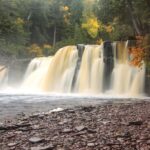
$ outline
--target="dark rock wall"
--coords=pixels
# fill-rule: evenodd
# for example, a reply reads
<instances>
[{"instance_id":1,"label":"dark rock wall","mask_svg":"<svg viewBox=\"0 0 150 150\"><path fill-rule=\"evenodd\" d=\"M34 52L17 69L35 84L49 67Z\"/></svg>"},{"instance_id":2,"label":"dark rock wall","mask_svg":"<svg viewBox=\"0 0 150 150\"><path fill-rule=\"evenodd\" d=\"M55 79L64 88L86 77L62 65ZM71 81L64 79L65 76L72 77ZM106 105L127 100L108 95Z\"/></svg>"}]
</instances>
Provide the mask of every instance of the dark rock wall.
<instances>
[{"instance_id":1,"label":"dark rock wall","mask_svg":"<svg viewBox=\"0 0 150 150\"><path fill-rule=\"evenodd\" d=\"M111 78L112 71L114 66L114 58L113 49L111 43L112 42L107 41L105 43L104 41L103 49L104 47L103 51L103 55L104 67L104 75L103 84L103 88L104 92L110 88Z\"/></svg>"},{"instance_id":2,"label":"dark rock wall","mask_svg":"<svg viewBox=\"0 0 150 150\"><path fill-rule=\"evenodd\" d=\"M82 57L85 47L83 44L78 44L77 46L78 54L78 58L76 66L74 75L72 83L72 92L74 92L75 88L74 90L75 86L75 85L79 71L81 64Z\"/></svg>"},{"instance_id":3,"label":"dark rock wall","mask_svg":"<svg viewBox=\"0 0 150 150\"><path fill-rule=\"evenodd\" d=\"M145 92L147 96L150 96L150 70L146 69L145 82Z\"/></svg>"}]
</instances>

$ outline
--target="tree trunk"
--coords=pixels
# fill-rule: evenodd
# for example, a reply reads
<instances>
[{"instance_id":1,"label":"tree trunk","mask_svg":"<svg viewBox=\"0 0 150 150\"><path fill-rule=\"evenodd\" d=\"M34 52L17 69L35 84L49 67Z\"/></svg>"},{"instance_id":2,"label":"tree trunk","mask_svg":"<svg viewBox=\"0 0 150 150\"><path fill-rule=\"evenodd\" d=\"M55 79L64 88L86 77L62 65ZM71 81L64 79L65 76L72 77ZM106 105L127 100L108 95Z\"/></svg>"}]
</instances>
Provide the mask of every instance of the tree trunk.
<instances>
[{"instance_id":1,"label":"tree trunk","mask_svg":"<svg viewBox=\"0 0 150 150\"><path fill-rule=\"evenodd\" d=\"M53 47L55 47L56 41L56 31L57 33L56 25L55 24L54 29L53 42Z\"/></svg>"},{"instance_id":2,"label":"tree trunk","mask_svg":"<svg viewBox=\"0 0 150 150\"><path fill-rule=\"evenodd\" d=\"M134 13L134 11L131 0L126 0L127 5L129 13L131 16L132 21L133 25L134 28L137 35L143 35L143 33L142 24L140 20Z\"/></svg>"}]
</instances>

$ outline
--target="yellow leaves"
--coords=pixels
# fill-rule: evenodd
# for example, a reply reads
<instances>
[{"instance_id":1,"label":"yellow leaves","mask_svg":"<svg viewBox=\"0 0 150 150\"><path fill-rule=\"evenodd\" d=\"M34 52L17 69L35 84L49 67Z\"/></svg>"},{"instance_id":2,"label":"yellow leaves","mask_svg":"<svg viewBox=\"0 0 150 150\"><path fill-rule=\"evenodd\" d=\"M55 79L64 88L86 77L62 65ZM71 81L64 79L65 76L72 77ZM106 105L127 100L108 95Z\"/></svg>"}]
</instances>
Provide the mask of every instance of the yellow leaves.
<instances>
[{"instance_id":1,"label":"yellow leaves","mask_svg":"<svg viewBox=\"0 0 150 150\"><path fill-rule=\"evenodd\" d=\"M110 25L105 25L104 27L106 32L109 33L111 33L113 31L113 27Z\"/></svg>"},{"instance_id":2,"label":"yellow leaves","mask_svg":"<svg viewBox=\"0 0 150 150\"><path fill-rule=\"evenodd\" d=\"M103 31L108 33L112 33L113 31L113 26L109 25L110 24L106 25L102 24L96 17L90 17L89 19L88 17L84 23L82 23L82 28L87 30L88 34L93 38L97 37L99 31L103 32Z\"/></svg>"},{"instance_id":3,"label":"yellow leaves","mask_svg":"<svg viewBox=\"0 0 150 150\"><path fill-rule=\"evenodd\" d=\"M66 24L69 24L69 19L71 15L71 13L69 11L69 7L67 6L62 6L61 9L63 12L62 11L63 15L64 21Z\"/></svg>"},{"instance_id":4,"label":"yellow leaves","mask_svg":"<svg viewBox=\"0 0 150 150\"><path fill-rule=\"evenodd\" d=\"M101 45L103 43L103 39L101 38L99 38L96 42L96 44Z\"/></svg>"},{"instance_id":5,"label":"yellow leaves","mask_svg":"<svg viewBox=\"0 0 150 150\"><path fill-rule=\"evenodd\" d=\"M141 44L143 40L143 38L141 37L136 37L137 40L136 45L137 46L131 47L130 46L129 50L131 58L131 65L138 67L141 67L142 63L142 62L144 59L145 54L145 50L142 46Z\"/></svg>"},{"instance_id":6,"label":"yellow leaves","mask_svg":"<svg viewBox=\"0 0 150 150\"><path fill-rule=\"evenodd\" d=\"M144 49L143 49L139 47L133 47L131 48L130 49L130 53L132 57L131 61L131 65L139 67L141 67L143 58L144 56Z\"/></svg>"},{"instance_id":7,"label":"yellow leaves","mask_svg":"<svg viewBox=\"0 0 150 150\"><path fill-rule=\"evenodd\" d=\"M63 9L65 11L69 11L69 7L68 6L64 6Z\"/></svg>"},{"instance_id":8,"label":"yellow leaves","mask_svg":"<svg viewBox=\"0 0 150 150\"><path fill-rule=\"evenodd\" d=\"M69 24L69 18L68 14L66 14L62 17L64 18L64 22L67 24Z\"/></svg>"},{"instance_id":9,"label":"yellow leaves","mask_svg":"<svg viewBox=\"0 0 150 150\"><path fill-rule=\"evenodd\" d=\"M44 44L44 45L40 47L40 46L36 44L32 44L31 46L27 48L28 51L30 55L34 56L35 57L40 57L44 55L45 54L46 54L51 50L52 46L48 44Z\"/></svg>"},{"instance_id":10,"label":"yellow leaves","mask_svg":"<svg viewBox=\"0 0 150 150\"><path fill-rule=\"evenodd\" d=\"M100 25L97 18L95 17L91 17L93 18L88 18L85 23L82 24L82 28L87 30L88 34L93 38L95 38L97 36L100 26Z\"/></svg>"},{"instance_id":11,"label":"yellow leaves","mask_svg":"<svg viewBox=\"0 0 150 150\"><path fill-rule=\"evenodd\" d=\"M38 57L43 56L42 49L36 44L32 44L31 46L27 48L27 49L31 55L36 56L34 57Z\"/></svg>"},{"instance_id":12,"label":"yellow leaves","mask_svg":"<svg viewBox=\"0 0 150 150\"><path fill-rule=\"evenodd\" d=\"M15 22L16 25L23 25L24 24L24 20L20 18L17 18Z\"/></svg>"},{"instance_id":13,"label":"yellow leaves","mask_svg":"<svg viewBox=\"0 0 150 150\"><path fill-rule=\"evenodd\" d=\"M43 49L51 49L52 47L52 46L48 44L44 44L43 47Z\"/></svg>"}]
</instances>

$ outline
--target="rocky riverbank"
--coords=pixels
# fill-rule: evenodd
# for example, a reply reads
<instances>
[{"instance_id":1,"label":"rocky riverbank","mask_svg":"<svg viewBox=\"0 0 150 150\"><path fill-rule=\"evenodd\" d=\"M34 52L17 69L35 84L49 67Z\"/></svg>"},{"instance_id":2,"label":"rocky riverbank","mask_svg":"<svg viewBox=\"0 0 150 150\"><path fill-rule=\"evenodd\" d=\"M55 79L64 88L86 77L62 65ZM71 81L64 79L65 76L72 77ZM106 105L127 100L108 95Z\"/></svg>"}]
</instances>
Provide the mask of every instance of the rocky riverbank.
<instances>
[{"instance_id":1,"label":"rocky riverbank","mask_svg":"<svg viewBox=\"0 0 150 150\"><path fill-rule=\"evenodd\" d=\"M11 121L6 121L0 125L0 150L65 150L150 150L150 102L142 101L144 102L128 103L121 103L123 104L115 103L107 103L102 105L94 106L83 106L61 110L61 109L57 112L54 111L40 114L36 114L28 116L22 115L18 119Z\"/></svg>"}]
</instances>

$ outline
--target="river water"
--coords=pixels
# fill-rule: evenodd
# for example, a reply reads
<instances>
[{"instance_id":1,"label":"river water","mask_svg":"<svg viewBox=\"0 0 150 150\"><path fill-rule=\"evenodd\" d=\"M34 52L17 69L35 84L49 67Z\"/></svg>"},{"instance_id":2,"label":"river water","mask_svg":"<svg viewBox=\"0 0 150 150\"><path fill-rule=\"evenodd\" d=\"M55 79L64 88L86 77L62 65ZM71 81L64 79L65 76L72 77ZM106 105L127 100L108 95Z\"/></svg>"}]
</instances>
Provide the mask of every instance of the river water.
<instances>
[{"instance_id":1,"label":"river water","mask_svg":"<svg viewBox=\"0 0 150 150\"><path fill-rule=\"evenodd\" d=\"M128 102L132 102L140 100L149 100L149 98L147 97L135 98L121 97L117 97L100 95L96 96L91 95L87 95L67 94L59 94L55 93L51 94L41 94L43 93L37 94L33 93L31 94L23 93L19 93L11 92L13 93L7 92L1 92L0 95L0 121L14 118L17 114L22 114L20 113L29 114L39 112L45 112L49 111L53 109L60 108L66 108L70 107L81 106L96 105L108 102L117 102L121 103Z\"/></svg>"}]
</instances>

